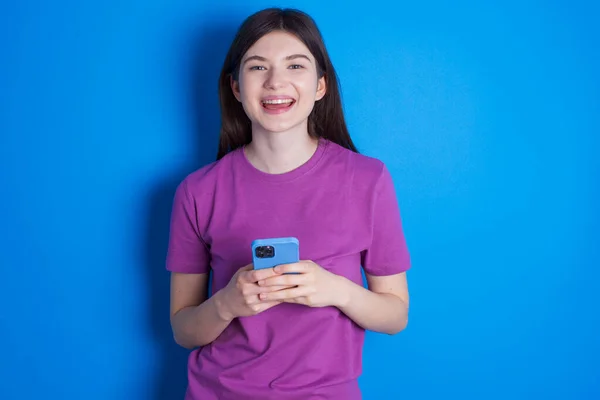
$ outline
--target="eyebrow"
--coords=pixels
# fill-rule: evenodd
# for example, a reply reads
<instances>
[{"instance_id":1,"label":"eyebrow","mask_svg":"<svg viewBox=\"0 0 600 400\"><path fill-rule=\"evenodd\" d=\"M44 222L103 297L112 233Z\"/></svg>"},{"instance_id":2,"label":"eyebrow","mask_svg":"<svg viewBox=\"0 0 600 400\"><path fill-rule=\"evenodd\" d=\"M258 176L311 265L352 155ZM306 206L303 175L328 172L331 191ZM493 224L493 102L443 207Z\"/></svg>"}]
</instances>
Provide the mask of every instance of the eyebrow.
<instances>
[{"instance_id":1,"label":"eyebrow","mask_svg":"<svg viewBox=\"0 0 600 400\"><path fill-rule=\"evenodd\" d=\"M311 62L310 58L307 55L303 54L291 54L293 55L286 56L284 60L289 61L296 59L301 58L308 60L310 62ZM245 64L250 61L254 60L263 62L267 61L267 59L261 56L255 55L247 57L244 61L243 64Z\"/></svg>"}]
</instances>

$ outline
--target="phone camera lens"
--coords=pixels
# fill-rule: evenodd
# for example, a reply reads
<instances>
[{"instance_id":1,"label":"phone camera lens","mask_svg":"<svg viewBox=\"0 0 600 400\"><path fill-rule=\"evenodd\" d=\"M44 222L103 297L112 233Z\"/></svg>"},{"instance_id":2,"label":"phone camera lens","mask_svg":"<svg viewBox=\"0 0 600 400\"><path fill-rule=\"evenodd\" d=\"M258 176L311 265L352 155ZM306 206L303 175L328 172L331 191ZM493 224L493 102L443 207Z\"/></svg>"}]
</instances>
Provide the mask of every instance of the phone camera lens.
<instances>
[{"instance_id":1,"label":"phone camera lens","mask_svg":"<svg viewBox=\"0 0 600 400\"><path fill-rule=\"evenodd\" d=\"M274 256L274 247L270 246L260 246L255 249L255 254L257 258L273 258Z\"/></svg>"},{"instance_id":2,"label":"phone camera lens","mask_svg":"<svg viewBox=\"0 0 600 400\"><path fill-rule=\"evenodd\" d=\"M266 257L269 258L275 257L274 256L274 248L271 246L266 246L265 253Z\"/></svg>"}]
</instances>

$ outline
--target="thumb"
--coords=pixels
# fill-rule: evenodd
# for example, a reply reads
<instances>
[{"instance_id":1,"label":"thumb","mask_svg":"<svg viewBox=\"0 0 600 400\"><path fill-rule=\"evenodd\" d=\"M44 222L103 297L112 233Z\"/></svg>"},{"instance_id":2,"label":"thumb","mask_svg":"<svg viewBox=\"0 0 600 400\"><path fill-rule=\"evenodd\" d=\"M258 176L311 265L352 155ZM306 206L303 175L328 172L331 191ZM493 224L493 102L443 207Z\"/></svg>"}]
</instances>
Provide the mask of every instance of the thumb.
<instances>
[{"instance_id":1,"label":"thumb","mask_svg":"<svg viewBox=\"0 0 600 400\"><path fill-rule=\"evenodd\" d=\"M254 268L253 264L249 264L245 266L240 268L236 271L234 276L239 277L243 280L245 281L249 280L247 278L247 274L248 272L253 270Z\"/></svg>"},{"instance_id":2,"label":"thumb","mask_svg":"<svg viewBox=\"0 0 600 400\"><path fill-rule=\"evenodd\" d=\"M240 272L245 271L250 271L254 269L254 268L253 264L249 264L239 269Z\"/></svg>"}]
</instances>

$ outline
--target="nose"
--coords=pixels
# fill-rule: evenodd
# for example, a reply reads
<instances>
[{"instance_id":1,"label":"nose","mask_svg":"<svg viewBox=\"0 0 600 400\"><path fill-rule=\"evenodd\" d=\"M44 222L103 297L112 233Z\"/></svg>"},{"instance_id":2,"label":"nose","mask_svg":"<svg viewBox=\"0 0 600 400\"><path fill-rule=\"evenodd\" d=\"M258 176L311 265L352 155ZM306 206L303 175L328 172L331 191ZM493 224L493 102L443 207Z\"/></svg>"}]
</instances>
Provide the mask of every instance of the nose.
<instances>
[{"instance_id":1,"label":"nose","mask_svg":"<svg viewBox=\"0 0 600 400\"><path fill-rule=\"evenodd\" d=\"M273 67L268 71L264 85L268 89L279 89L285 85L285 78L283 72L279 68Z\"/></svg>"}]
</instances>

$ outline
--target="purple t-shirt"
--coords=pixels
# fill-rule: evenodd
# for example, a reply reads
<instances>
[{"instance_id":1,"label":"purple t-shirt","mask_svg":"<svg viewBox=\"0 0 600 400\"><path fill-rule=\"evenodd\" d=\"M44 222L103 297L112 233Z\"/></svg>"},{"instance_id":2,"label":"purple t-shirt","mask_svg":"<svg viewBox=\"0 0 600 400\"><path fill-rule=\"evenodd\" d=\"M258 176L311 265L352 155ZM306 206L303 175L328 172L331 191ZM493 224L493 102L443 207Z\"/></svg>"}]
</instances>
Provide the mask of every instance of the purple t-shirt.
<instances>
[{"instance_id":1,"label":"purple t-shirt","mask_svg":"<svg viewBox=\"0 0 600 400\"><path fill-rule=\"evenodd\" d=\"M251 242L257 238L294 237L299 238L301 259L314 261L326 269L362 285L361 264L366 273L379 276L401 273L409 268L410 262L394 187L389 171L381 161L355 153L322 138L314 155L297 169L283 174L268 174L252 167L241 148L223 158L190 174L179 186L175 195L167 261L167 270L184 273L207 273L213 268L213 292L225 287L236 270L252 262ZM214 342L191 352L188 362L188 387L186 399L216 400L239 399L355 400L361 398L357 380L361 372L364 331L336 307L312 308L303 305L283 303L255 316L235 319Z\"/></svg>"}]
</instances>

